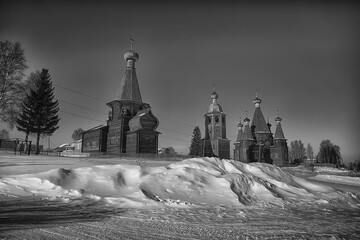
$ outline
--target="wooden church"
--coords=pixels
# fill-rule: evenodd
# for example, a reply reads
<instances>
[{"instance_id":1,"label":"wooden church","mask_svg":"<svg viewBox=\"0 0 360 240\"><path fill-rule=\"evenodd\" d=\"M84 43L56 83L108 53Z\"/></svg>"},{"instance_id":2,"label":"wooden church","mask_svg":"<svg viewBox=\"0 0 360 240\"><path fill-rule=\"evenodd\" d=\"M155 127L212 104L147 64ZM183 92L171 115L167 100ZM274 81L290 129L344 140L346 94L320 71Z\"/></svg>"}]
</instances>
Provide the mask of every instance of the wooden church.
<instances>
[{"instance_id":1,"label":"wooden church","mask_svg":"<svg viewBox=\"0 0 360 240\"><path fill-rule=\"evenodd\" d=\"M271 124L266 122L260 107L261 100L257 95L253 102L255 105L255 109L251 125L250 124L250 119L246 117L244 120L244 125L240 122L238 125L238 134L235 144L234 155L234 159L239 161L248 163L253 162L263 162L278 165L284 165L288 163L288 153L287 140L285 139L281 124L282 119L278 116L275 120L276 124L275 135L271 131Z\"/></svg>"},{"instance_id":2,"label":"wooden church","mask_svg":"<svg viewBox=\"0 0 360 240\"><path fill-rule=\"evenodd\" d=\"M230 159L230 140L226 138L226 115L223 111L221 106L217 101L219 95L214 91L211 95L212 102L209 107L207 113L204 115L205 119L205 137L201 140L202 146L202 157L217 157L221 159Z\"/></svg>"},{"instance_id":3,"label":"wooden church","mask_svg":"<svg viewBox=\"0 0 360 240\"><path fill-rule=\"evenodd\" d=\"M106 104L110 109L108 116L107 124L90 129L83 133L82 152L100 152L110 154L140 154L144 153L149 154L157 154L158 148L158 136L160 133L156 130L159 124L158 120L152 113L150 105L142 101L138 82L135 69L135 62L139 60L139 55L133 49L133 44L131 44L131 49L124 54L124 58L126 62L126 69L117 94L114 100Z\"/></svg>"}]
</instances>

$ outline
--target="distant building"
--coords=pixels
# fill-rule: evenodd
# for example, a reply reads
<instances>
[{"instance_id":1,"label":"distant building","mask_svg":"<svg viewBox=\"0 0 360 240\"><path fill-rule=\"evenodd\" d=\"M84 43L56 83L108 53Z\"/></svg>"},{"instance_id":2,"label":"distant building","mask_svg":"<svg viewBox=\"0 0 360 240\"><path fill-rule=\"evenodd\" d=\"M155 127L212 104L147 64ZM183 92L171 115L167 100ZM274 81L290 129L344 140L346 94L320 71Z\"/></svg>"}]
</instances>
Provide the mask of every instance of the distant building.
<instances>
[{"instance_id":1,"label":"distant building","mask_svg":"<svg viewBox=\"0 0 360 240\"><path fill-rule=\"evenodd\" d=\"M177 154L174 148L172 147L162 147L164 148L159 148L158 151L159 154L168 154L173 155Z\"/></svg>"},{"instance_id":2,"label":"distant building","mask_svg":"<svg viewBox=\"0 0 360 240\"><path fill-rule=\"evenodd\" d=\"M158 135L160 134L156 129L159 123L158 119L153 115L149 104L142 102L140 91L135 69L135 63L139 58L138 53L134 52L131 44L131 49L124 54L124 58L126 62L126 69L119 88L116 98L107 104L110 109L106 126L99 126L83 132L83 152L100 152L112 154L131 153L148 153L157 154L158 148Z\"/></svg>"},{"instance_id":3,"label":"distant building","mask_svg":"<svg viewBox=\"0 0 360 240\"><path fill-rule=\"evenodd\" d=\"M235 144L234 155L234 159L240 161L248 163L251 162L263 162L278 165L283 165L288 163L288 149L286 139L285 139L281 124L282 119L278 116L275 120L276 124L275 135L271 131L271 124L266 122L260 107L261 99L257 97L254 99L255 109L251 125L250 127L250 121L247 117L243 120L245 125L238 123L238 134Z\"/></svg>"},{"instance_id":4,"label":"distant building","mask_svg":"<svg viewBox=\"0 0 360 240\"><path fill-rule=\"evenodd\" d=\"M224 114L221 106L217 103L218 95L215 91L211 94L212 102L210 105L206 114L204 115L205 119L205 137L201 140L202 146L202 156L207 157L217 157L221 159L230 159L230 141L226 137L226 114Z\"/></svg>"}]
</instances>

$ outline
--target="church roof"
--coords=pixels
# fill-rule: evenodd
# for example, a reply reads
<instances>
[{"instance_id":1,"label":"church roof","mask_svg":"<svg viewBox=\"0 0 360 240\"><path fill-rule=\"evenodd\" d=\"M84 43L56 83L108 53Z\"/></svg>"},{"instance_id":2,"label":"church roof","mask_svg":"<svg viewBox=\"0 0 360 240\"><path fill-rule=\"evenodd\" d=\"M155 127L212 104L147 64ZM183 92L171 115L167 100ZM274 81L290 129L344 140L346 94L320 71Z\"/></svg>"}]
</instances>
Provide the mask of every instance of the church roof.
<instances>
[{"instance_id":1,"label":"church roof","mask_svg":"<svg viewBox=\"0 0 360 240\"><path fill-rule=\"evenodd\" d=\"M254 132L259 132L270 133L269 128L264 117L260 107L256 107L255 110L252 122L252 124L250 125L255 126Z\"/></svg>"},{"instance_id":2,"label":"church roof","mask_svg":"<svg viewBox=\"0 0 360 240\"><path fill-rule=\"evenodd\" d=\"M147 108L137 112L137 114L129 121L129 125L130 131L134 131L143 129L144 130L150 130L154 131L158 126L159 122L157 118L152 114L151 109L152 108Z\"/></svg>"},{"instance_id":3,"label":"church roof","mask_svg":"<svg viewBox=\"0 0 360 240\"><path fill-rule=\"evenodd\" d=\"M254 140L253 136L251 132L250 127L248 124L245 124L244 131L242 135L242 138L239 140Z\"/></svg>"},{"instance_id":4,"label":"church roof","mask_svg":"<svg viewBox=\"0 0 360 240\"><path fill-rule=\"evenodd\" d=\"M240 128L238 131L237 139L236 137L236 142L240 142L241 138L242 140L243 134L243 132Z\"/></svg>"},{"instance_id":5,"label":"church roof","mask_svg":"<svg viewBox=\"0 0 360 240\"><path fill-rule=\"evenodd\" d=\"M283 131L281 125L281 123L280 123L282 119L279 117L278 117L275 119L276 123L276 128L274 136L274 139L285 139Z\"/></svg>"},{"instance_id":6,"label":"church roof","mask_svg":"<svg viewBox=\"0 0 360 240\"><path fill-rule=\"evenodd\" d=\"M116 98L118 100L130 100L142 103L142 100L139 87L137 78L135 70L135 68L126 68L126 70L121 82Z\"/></svg>"},{"instance_id":7,"label":"church roof","mask_svg":"<svg viewBox=\"0 0 360 240\"><path fill-rule=\"evenodd\" d=\"M142 103L142 99L141 97L140 90L136 74L135 66L135 62L138 61L139 57L138 53L134 52L132 48L133 48L133 45L131 45L131 50L127 51L124 55L124 58L126 62L126 68L125 73L120 84L115 100L127 100L134 101Z\"/></svg>"}]
</instances>

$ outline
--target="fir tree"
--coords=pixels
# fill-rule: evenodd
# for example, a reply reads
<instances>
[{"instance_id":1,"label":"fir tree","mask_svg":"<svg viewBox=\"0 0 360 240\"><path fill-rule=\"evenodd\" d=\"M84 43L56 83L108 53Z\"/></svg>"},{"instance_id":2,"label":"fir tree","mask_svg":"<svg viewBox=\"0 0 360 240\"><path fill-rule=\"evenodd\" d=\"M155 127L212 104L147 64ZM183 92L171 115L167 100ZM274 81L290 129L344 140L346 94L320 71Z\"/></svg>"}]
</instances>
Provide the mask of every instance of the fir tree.
<instances>
[{"instance_id":1,"label":"fir tree","mask_svg":"<svg viewBox=\"0 0 360 240\"><path fill-rule=\"evenodd\" d=\"M32 133L36 134L37 138L36 145L36 154L39 154L39 144L40 136L45 135L50 136L59 128L58 124L60 119L58 115L59 107L58 101L54 99L54 90L48 70L43 69L41 73L37 75L35 81L34 86L26 96L22 104L22 112L17 119L17 130L25 132L27 138L28 134Z\"/></svg>"},{"instance_id":2,"label":"fir tree","mask_svg":"<svg viewBox=\"0 0 360 240\"><path fill-rule=\"evenodd\" d=\"M197 125L194 129L192 138L191 143L191 145L189 149L190 151L189 155L196 156L200 156L201 154L201 134L200 130L198 126Z\"/></svg>"}]
</instances>

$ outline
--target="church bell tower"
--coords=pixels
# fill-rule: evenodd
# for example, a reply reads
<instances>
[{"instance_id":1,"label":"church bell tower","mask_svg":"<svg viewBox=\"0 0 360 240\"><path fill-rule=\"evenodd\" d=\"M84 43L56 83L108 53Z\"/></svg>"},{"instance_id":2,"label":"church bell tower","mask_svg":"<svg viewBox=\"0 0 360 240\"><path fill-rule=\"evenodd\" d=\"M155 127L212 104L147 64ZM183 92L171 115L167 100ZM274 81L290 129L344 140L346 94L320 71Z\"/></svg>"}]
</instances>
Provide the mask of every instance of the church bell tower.
<instances>
[{"instance_id":1,"label":"church bell tower","mask_svg":"<svg viewBox=\"0 0 360 240\"><path fill-rule=\"evenodd\" d=\"M226 114L223 113L222 108L217 102L218 94L214 91L211 95L212 102L209 107L207 113L204 115L205 119L205 136L202 140L203 156L208 157L217 157L225 159L230 159L230 141L226 137Z\"/></svg>"}]
</instances>

